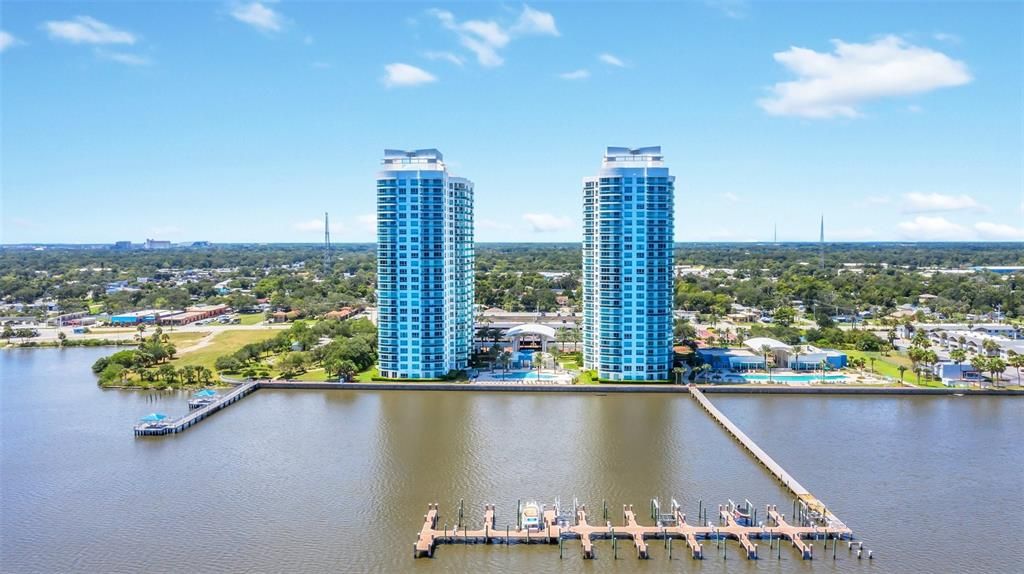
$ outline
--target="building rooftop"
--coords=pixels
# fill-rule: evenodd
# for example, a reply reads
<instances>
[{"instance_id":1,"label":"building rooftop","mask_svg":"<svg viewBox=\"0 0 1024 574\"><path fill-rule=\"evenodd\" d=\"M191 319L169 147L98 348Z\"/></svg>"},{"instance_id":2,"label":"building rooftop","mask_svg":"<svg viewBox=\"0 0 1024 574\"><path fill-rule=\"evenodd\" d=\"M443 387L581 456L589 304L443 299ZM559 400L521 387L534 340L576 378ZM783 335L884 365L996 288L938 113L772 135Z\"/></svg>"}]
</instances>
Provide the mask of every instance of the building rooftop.
<instances>
[{"instance_id":1,"label":"building rooftop","mask_svg":"<svg viewBox=\"0 0 1024 574\"><path fill-rule=\"evenodd\" d=\"M603 161L603 167L659 167L663 165L663 156L660 146L652 146L637 148L618 147L610 146L606 148L606 150Z\"/></svg>"},{"instance_id":2,"label":"building rooftop","mask_svg":"<svg viewBox=\"0 0 1024 574\"><path fill-rule=\"evenodd\" d=\"M755 351L760 352L760 348L763 346L767 346L774 350L792 350L791 346L777 340L765 337L756 337L752 338L746 339L744 343L746 347Z\"/></svg>"},{"instance_id":3,"label":"building rooftop","mask_svg":"<svg viewBox=\"0 0 1024 574\"><path fill-rule=\"evenodd\" d=\"M443 161L443 154L437 149L430 148L428 149L420 149L409 151L405 150L385 149L382 164L388 169L406 169L411 170L424 169L441 170L445 169L445 165Z\"/></svg>"}]
</instances>

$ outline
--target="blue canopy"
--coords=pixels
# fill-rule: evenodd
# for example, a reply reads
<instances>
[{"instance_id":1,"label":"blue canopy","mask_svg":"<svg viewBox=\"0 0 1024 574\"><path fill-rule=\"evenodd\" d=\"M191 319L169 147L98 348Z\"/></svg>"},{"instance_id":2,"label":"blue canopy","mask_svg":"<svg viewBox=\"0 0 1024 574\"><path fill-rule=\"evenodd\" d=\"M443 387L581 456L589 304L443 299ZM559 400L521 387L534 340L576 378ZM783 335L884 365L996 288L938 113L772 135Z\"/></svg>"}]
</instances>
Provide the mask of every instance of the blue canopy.
<instances>
[{"instance_id":1,"label":"blue canopy","mask_svg":"<svg viewBox=\"0 0 1024 574\"><path fill-rule=\"evenodd\" d=\"M207 397L213 397L218 395L215 391L208 389L203 389L203 390L196 392L193 396L198 398Z\"/></svg>"},{"instance_id":2,"label":"blue canopy","mask_svg":"<svg viewBox=\"0 0 1024 574\"><path fill-rule=\"evenodd\" d=\"M141 418L140 421L147 422L152 422L161 421L168 418L166 414L154 412Z\"/></svg>"}]
</instances>

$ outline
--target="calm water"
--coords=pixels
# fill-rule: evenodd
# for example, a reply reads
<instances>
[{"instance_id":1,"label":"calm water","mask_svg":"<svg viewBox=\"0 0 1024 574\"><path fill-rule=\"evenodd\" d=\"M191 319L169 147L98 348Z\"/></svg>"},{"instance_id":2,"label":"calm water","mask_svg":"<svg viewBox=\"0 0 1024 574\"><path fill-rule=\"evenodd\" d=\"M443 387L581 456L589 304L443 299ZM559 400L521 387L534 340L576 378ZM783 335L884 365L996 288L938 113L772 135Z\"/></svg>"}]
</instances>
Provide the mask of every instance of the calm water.
<instances>
[{"instance_id":1,"label":"calm water","mask_svg":"<svg viewBox=\"0 0 1024 574\"><path fill-rule=\"evenodd\" d=\"M659 541L652 541L652 560L638 561L626 550L614 561L609 543L598 542L598 560L582 561L573 542L562 561L555 546L441 546L434 559L412 560L412 545L427 503L436 500L450 521L462 497L475 519L484 503L497 503L499 526L513 521L516 498L571 501L574 494L599 512L602 498L615 510L631 502L644 514L651 496L676 497L692 516L700 499L716 505L730 498L790 506L792 499L687 397L287 391L262 390L177 437L136 439L129 428L137 417L157 409L176 416L186 411L185 394L98 390L87 367L103 349L0 351L0 570L7 572L465 572L469 571L604 572L1019 572L1024 559L1019 533L1024 527L1024 400L1001 398L710 397L715 403L842 518L875 550L876 561L858 561L841 548L836 562L818 548L819 559L805 563L784 547L782 559L742 560L733 542L726 562L709 546L707 561L693 562L680 550L670 563Z\"/></svg>"}]
</instances>

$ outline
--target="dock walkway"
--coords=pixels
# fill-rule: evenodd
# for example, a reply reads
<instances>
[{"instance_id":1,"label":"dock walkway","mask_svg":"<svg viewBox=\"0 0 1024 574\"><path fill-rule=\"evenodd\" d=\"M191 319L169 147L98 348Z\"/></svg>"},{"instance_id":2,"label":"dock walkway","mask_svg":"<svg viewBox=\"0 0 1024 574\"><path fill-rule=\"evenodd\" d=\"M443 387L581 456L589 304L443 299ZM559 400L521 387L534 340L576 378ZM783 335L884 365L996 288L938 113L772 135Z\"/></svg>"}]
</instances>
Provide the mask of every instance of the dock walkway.
<instances>
[{"instance_id":1,"label":"dock walkway","mask_svg":"<svg viewBox=\"0 0 1024 574\"><path fill-rule=\"evenodd\" d=\"M774 476L801 501L809 515L821 518L828 522L828 526L836 530L846 530L845 524L836 516L818 499L813 495L737 426L712 404L696 386L690 385L690 393L705 410L756 459Z\"/></svg>"},{"instance_id":2,"label":"dock walkway","mask_svg":"<svg viewBox=\"0 0 1024 574\"><path fill-rule=\"evenodd\" d=\"M229 392L208 404L195 409L182 417L169 421L161 421L135 424L134 429L135 436L163 436L183 432L212 414L243 398L260 387L260 381L249 381L238 385Z\"/></svg>"},{"instance_id":3,"label":"dock walkway","mask_svg":"<svg viewBox=\"0 0 1024 574\"><path fill-rule=\"evenodd\" d=\"M743 526L733 518L731 506L719 507L719 524L689 525L684 514L675 509L675 526L646 526L638 523L632 505L624 505L622 524L616 527L609 521L604 525L589 524L585 505L578 506L575 515L575 523L564 527L556 524L557 508L549 505L544 507L542 528L530 529L495 529L495 506L489 504L484 506L484 528L471 530L465 525L437 528L440 517L438 503L431 503L428 508L414 546L414 557L433 557L437 544L525 544L538 543L563 545L566 539L579 539L584 560L595 558L594 539L611 540L616 553L618 539L632 541L638 558L645 559L650 557L647 539L677 539L686 540L692 559L704 559L704 549L700 540L717 540L732 539L738 541L748 559L758 559L758 545L754 540L769 540L769 547L787 539L803 559L812 559L814 548L803 540L833 539L833 546L839 539L853 539L853 532L846 528L821 527L817 525L799 526L788 523L774 506L766 506L769 523L755 526Z\"/></svg>"}]
</instances>

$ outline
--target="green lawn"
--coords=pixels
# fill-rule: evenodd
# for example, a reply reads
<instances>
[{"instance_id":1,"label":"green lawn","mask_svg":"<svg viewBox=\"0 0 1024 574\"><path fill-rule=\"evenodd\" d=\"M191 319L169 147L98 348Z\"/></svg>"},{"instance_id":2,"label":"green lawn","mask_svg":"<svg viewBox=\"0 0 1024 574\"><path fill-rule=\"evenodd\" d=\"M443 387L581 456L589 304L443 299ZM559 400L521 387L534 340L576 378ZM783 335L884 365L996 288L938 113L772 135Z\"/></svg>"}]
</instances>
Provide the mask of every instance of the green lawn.
<instances>
[{"instance_id":1,"label":"green lawn","mask_svg":"<svg viewBox=\"0 0 1024 574\"><path fill-rule=\"evenodd\" d=\"M265 317L263 313L256 313L254 314L240 314L239 317L241 325L253 325L258 324L264 321Z\"/></svg>"},{"instance_id":2,"label":"green lawn","mask_svg":"<svg viewBox=\"0 0 1024 574\"><path fill-rule=\"evenodd\" d=\"M357 374L355 378L355 382L370 382L376 377L380 376L378 368L374 366L368 369Z\"/></svg>"},{"instance_id":3,"label":"green lawn","mask_svg":"<svg viewBox=\"0 0 1024 574\"><path fill-rule=\"evenodd\" d=\"M913 371L913 365L909 358L903 353L890 353L887 357L877 352L866 352L851 350L844 350L849 358L862 357L866 360L865 371L871 372L870 358L875 357L874 370L877 374L890 377L896 381L900 380L898 368L901 364L907 369L904 375L904 381L923 387L943 388L945 386L939 381L922 379L918 384L917 375Z\"/></svg>"},{"instance_id":4,"label":"green lawn","mask_svg":"<svg viewBox=\"0 0 1024 574\"><path fill-rule=\"evenodd\" d=\"M176 348L181 349L191 346L210 333L206 332L169 332L167 334L171 343L175 345Z\"/></svg>"},{"instance_id":5,"label":"green lawn","mask_svg":"<svg viewBox=\"0 0 1024 574\"><path fill-rule=\"evenodd\" d=\"M323 368L315 368L309 370L301 375L294 377L294 380L317 382L324 382L328 381L327 375ZM337 377L330 378L330 382L337 382Z\"/></svg>"},{"instance_id":6,"label":"green lawn","mask_svg":"<svg viewBox=\"0 0 1024 574\"><path fill-rule=\"evenodd\" d=\"M216 334L210 344L194 351L180 355L170 363L177 368L187 365L198 365L214 369L214 363L218 357L230 354L247 344L271 338L276 335L278 331L266 330L226 330Z\"/></svg>"},{"instance_id":7,"label":"green lawn","mask_svg":"<svg viewBox=\"0 0 1024 574\"><path fill-rule=\"evenodd\" d=\"M581 365L574 360L566 360L564 361L560 361L560 365L567 370L579 370Z\"/></svg>"}]
</instances>

